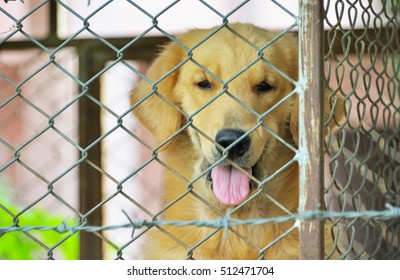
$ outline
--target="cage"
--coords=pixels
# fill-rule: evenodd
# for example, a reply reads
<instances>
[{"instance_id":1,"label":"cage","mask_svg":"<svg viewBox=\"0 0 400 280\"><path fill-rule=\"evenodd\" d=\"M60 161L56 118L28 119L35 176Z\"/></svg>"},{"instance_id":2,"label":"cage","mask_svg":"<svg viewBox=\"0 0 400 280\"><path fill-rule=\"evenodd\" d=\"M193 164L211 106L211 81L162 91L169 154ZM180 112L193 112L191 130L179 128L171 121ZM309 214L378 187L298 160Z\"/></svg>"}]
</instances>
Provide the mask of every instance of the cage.
<instances>
[{"instance_id":1,"label":"cage","mask_svg":"<svg viewBox=\"0 0 400 280\"><path fill-rule=\"evenodd\" d=\"M82 1L37 0L33 1L1 1L0 6L0 155L0 259L140 259L144 257L141 249L151 230L158 230L186 250L186 259L194 258L201 245L218 232L238 236L258 252L258 258L266 258L269 252L292 234L298 235L299 259L400 259L400 253L400 184L399 108L400 104L399 1L393 0L262 1L258 0L236 1ZM290 82L295 86L289 97L299 97L299 146L288 143L295 155L275 174L258 181L258 189L267 188L269 181L294 164L299 164L299 209L288 210L282 202L267 198L277 207L283 208L284 216L262 217L241 221L247 225L290 223L290 228L268 245L260 247L238 235L234 209L208 221L164 221L161 216L172 206L162 201L163 173L168 172L180 176L158 153L162 147L138 121L132 113L139 104L129 104L129 92L142 79L148 79L146 73L160 46L172 41L186 49L188 53L186 61L193 60L190 49L179 41L179 35L189 29L218 27L240 37L230 26L236 22L245 22L279 32L276 38L257 48L257 61L262 61L284 76L284 72L263 56L263 52L285 34L294 34L299 40L299 78ZM168 231L168 226L212 227L212 233L194 245L187 245ZM190 195L208 206L208 201L190 188L191 183L207 175L203 173L184 182L189 188L181 193L181 198ZM345 118L332 129L327 124L335 120L329 105L343 107ZM248 65L231 78L232 82L252 66ZM274 108L287 104L288 99L281 99ZM220 93L234 99L235 95L226 90ZM259 118L266 118L273 109L259 114ZM323 96L328 92L329 102L323 106ZM188 121L185 128L197 128ZM207 39L212 38L217 32L209 32ZM208 44L206 38L197 45ZM241 41L251 45L246 37ZM211 100L200 111L211 105ZM149 97L157 93L148 91Z\"/></svg>"}]
</instances>

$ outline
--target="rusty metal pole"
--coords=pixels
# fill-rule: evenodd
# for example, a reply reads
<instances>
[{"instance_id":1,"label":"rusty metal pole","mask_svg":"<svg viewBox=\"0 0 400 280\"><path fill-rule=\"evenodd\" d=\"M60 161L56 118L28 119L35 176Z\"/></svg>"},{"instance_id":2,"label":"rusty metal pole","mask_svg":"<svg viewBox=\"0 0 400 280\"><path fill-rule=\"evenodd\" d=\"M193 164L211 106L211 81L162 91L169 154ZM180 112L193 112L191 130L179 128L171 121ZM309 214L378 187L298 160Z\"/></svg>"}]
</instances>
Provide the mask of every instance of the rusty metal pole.
<instances>
[{"instance_id":1,"label":"rusty metal pole","mask_svg":"<svg viewBox=\"0 0 400 280\"><path fill-rule=\"evenodd\" d=\"M323 94L324 90L323 75L324 70L323 65L323 1L317 0L301 0L299 8L299 119L299 155L300 177L300 195L299 210L302 212L322 209L323 197L323 103ZM323 259L324 249L323 222L319 220L314 220L308 221L302 220L300 223L300 259Z\"/></svg>"}]
</instances>

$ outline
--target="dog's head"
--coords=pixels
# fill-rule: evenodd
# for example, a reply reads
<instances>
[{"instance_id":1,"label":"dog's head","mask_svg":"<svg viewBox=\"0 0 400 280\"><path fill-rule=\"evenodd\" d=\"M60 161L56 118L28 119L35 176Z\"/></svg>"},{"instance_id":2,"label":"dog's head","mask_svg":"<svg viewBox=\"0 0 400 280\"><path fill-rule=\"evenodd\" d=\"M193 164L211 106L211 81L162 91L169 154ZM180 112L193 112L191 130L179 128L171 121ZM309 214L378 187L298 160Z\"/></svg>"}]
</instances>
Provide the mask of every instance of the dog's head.
<instances>
[{"instance_id":1,"label":"dog's head","mask_svg":"<svg viewBox=\"0 0 400 280\"><path fill-rule=\"evenodd\" d=\"M193 143L203 160L203 168L213 165L210 178L213 182L214 193L221 202L228 205L237 205L244 201L249 192L249 181L261 159L269 156L279 141L273 133L287 140L287 134L291 132L293 143L297 143L297 113L296 96L281 102L285 97L292 92L295 86L286 76L295 81L297 80L298 59L297 40L293 34L287 34L277 38L278 34L247 24L235 24L222 29L209 36L213 30L192 30L177 39L191 51L189 52L175 43L168 44L147 72L147 76L154 84L142 79L132 93L132 105L142 100L145 96L155 92L135 109L134 113L140 120L155 136L159 144L163 143L189 121L191 123L188 129ZM268 43L272 43L261 50ZM207 38L204 42L198 43Z\"/></svg>"}]
</instances>

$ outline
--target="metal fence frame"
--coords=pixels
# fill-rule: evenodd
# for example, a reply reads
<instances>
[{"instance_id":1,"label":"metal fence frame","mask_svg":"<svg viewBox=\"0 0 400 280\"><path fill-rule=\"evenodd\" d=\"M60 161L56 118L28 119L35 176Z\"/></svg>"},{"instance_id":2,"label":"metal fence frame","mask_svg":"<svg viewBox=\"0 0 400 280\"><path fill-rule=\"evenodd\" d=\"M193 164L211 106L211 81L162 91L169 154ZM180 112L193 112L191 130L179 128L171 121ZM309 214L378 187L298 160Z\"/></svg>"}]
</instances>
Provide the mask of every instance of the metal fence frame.
<instances>
[{"instance_id":1,"label":"metal fence frame","mask_svg":"<svg viewBox=\"0 0 400 280\"><path fill-rule=\"evenodd\" d=\"M300 212L309 211L322 210L323 204L323 189L324 183L323 172L324 152L323 129L324 92L323 73L323 5L322 1L300 1L299 18L299 83L302 90L299 94L299 153L300 185L299 202ZM300 228L300 259L323 259L324 255L324 248L323 223L320 219L311 221L302 221Z\"/></svg>"}]
</instances>

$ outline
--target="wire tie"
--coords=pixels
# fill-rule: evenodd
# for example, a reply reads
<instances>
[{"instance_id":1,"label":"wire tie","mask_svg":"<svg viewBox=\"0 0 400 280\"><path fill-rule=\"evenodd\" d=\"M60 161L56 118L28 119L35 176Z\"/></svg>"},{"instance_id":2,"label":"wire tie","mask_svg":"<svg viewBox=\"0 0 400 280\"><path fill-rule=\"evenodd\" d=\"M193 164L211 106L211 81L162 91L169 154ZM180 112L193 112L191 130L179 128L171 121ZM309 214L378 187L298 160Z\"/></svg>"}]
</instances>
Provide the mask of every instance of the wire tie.
<instances>
[{"instance_id":1,"label":"wire tie","mask_svg":"<svg viewBox=\"0 0 400 280\"><path fill-rule=\"evenodd\" d=\"M134 223L130 218L126 212L122 209L121 210L122 212L126 217L129 221L131 226L132 226L132 229L131 238L133 238L135 231L136 227Z\"/></svg>"},{"instance_id":2,"label":"wire tie","mask_svg":"<svg viewBox=\"0 0 400 280\"><path fill-rule=\"evenodd\" d=\"M389 214L389 218L400 217L400 207L395 207L388 203L385 204L386 209L387 209L392 212Z\"/></svg>"},{"instance_id":3,"label":"wire tie","mask_svg":"<svg viewBox=\"0 0 400 280\"><path fill-rule=\"evenodd\" d=\"M222 221L222 226L224 229L224 238L226 239L228 238L229 222L231 218L231 208L228 208L226 214L224 218L222 218L221 223Z\"/></svg>"},{"instance_id":4,"label":"wire tie","mask_svg":"<svg viewBox=\"0 0 400 280\"><path fill-rule=\"evenodd\" d=\"M60 225L55 229L58 233L65 233L69 231L72 233L73 233L73 232L72 228L69 227L65 219L64 221L62 221Z\"/></svg>"}]
</instances>

